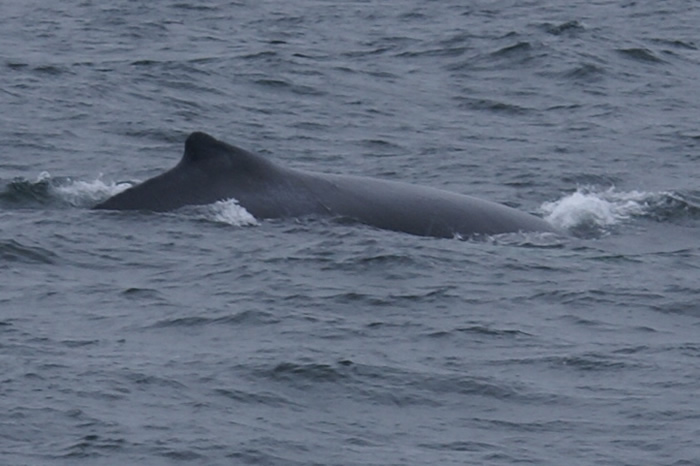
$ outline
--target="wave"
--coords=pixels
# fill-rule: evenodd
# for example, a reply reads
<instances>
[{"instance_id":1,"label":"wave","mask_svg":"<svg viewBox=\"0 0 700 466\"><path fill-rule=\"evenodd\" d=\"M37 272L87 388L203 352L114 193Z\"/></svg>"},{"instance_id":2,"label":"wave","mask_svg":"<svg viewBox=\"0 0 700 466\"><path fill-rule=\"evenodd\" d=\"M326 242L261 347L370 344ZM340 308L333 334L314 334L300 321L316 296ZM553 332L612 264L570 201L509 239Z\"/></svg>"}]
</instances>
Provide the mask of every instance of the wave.
<instances>
[{"instance_id":1,"label":"wave","mask_svg":"<svg viewBox=\"0 0 700 466\"><path fill-rule=\"evenodd\" d=\"M256 218L240 205L236 199L229 199L216 202L207 206L202 207L204 219L220 223L228 224L234 226L257 226L258 222Z\"/></svg>"},{"instance_id":2,"label":"wave","mask_svg":"<svg viewBox=\"0 0 700 466\"><path fill-rule=\"evenodd\" d=\"M58 206L89 207L99 201L116 194L134 185L134 182L104 182L100 177L91 181L75 180L69 177L53 177L47 172L41 172L34 181L23 178L16 178L6 185L0 193L0 205L7 208L29 208L49 205Z\"/></svg>"},{"instance_id":3,"label":"wave","mask_svg":"<svg viewBox=\"0 0 700 466\"><path fill-rule=\"evenodd\" d=\"M156 322L149 327L153 328L165 328L180 327L191 328L212 325L265 325L278 323L279 319L272 314L264 311L247 310L238 313L223 316L211 317L198 315L196 316L185 316L169 318Z\"/></svg>"},{"instance_id":4,"label":"wave","mask_svg":"<svg viewBox=\"0 0 700 466\"><path fill-rule=\"evenodd\" d=\"M584 186L556 201L543 203L540 209L546 220L558 227L569 231L577 237L596 237L606 234L616 227L634 218L645 218L658 221L665 221L681 217L700 217L700 204L689 195L685 195L675 192L618 191L615 187L604 189L588 186Z\"/></svg>"},{"instance_id":5,"label":"wave","mask_svg":"<svg viewBox=\"0 0 700 466\"><path fill-rule=\"evenodd\" d=\"M51 251L43 248L33 246L29 246L13 239L0 241L0 263L14 262L23 263L28 263L51 264L56 263L57 255Z\"/></svg>"}]
</instances>

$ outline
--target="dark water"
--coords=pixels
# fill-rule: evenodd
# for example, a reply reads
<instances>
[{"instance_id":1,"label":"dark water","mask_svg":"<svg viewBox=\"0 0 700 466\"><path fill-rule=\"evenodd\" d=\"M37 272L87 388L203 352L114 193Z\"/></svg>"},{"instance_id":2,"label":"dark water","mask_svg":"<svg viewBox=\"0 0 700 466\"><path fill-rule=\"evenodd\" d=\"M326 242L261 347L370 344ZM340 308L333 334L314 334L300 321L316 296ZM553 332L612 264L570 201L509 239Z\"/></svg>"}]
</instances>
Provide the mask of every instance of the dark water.
<instances>
[{"instance_id":1,"label":"dark water","mask_svg":"<svg viewBox=\"0 0 700 466\"><path fill-rule=\"evenodd\" d=\"M0 462L4 465L69 464L137 464L386 465L391 464L700 465L700 272L698 163L700 159L700 5L691 1L641 2L347 2L27 1L0 2L0 267ZM477 241L437 240L318 219L256 222L230 202L167 214L95 212L88 207L127 186L175 165L188 132L202 130L290 166L327 172L360 174L430 185L498 201L541 215L571 233L566 239L508 236Z\"/></svg>"}]
</instances>

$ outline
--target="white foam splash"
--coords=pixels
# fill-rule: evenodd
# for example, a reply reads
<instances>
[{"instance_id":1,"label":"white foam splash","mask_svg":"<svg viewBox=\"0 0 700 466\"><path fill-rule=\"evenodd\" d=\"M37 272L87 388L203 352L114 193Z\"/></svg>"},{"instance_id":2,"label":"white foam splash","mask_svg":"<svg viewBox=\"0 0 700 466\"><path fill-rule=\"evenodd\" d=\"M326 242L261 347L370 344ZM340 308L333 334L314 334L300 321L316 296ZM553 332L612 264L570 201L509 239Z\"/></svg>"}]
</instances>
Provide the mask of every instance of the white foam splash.
<instances>
[{"instance_id":1,"label":"white foam splash","mask_svg":"<svg viewBox=\"0 0 700 466\"><path fill-rule=\"evenodd\" d=\"M74 206L86 206L91 205L98 201L103 200L119 193L134 185L130 182L111 182L107 183L102 180L101 175L94 180L89 181L66 179L52 186L53 192L64 201ZM44 172L39 176L45 179L51 178L49 173Z\"/></svg>"},{"instance_id":2,"label":"white foam splash","mask_svg":"<svg viewBox=\"0 0 700 466\"><path fill-rule=\"evenodd\" d=\"M649 203L657 194L636 191L624 192L619 192L613 187L600 191L590 187L581 187L575 192L556 201L544 203L540 209L544 214L547 221L561 228L568 229L574 229L582 227L604 228L617 224L634 216L644 215L649 210Z\"/></svg>"},{"instance_id":3,"label":"white foam splash","mask_svg":"<svg viewBox=\"0 0 700 466\"><path fill-rule=\"evenodd\" d=\"M236 199L231 198L227 200L218 201L208 206L208 214L206 219L235 226L256 226L259 224L256 218L248 212L245 208L240 205Z\"/></svg>"},{"instance_id":4,"label":"white foam splash","mask_svg":"<svg viewBox=\"0 0 700 466\"><path fill-rule=\"evenodd\" d=\"M136 182L106 182L102 180L102 174L93 180L86 181L82 180L75 180L70 178L58 179L52 178L48 172L41 172L37 178L37 182L48 182L54 195L70 205L78 207L87 207L117 194L133 186ZM237 226L245 226L258 225L257 219L252 215L234 199L228 199L204 206L190 206L191 213L195 213L195 216L207 220Z\"/></svg>"},{"instance_id":5,"label":"white foam splash","mask_svg":"<svg viewBox=\"0 0 700 466\"><path fill-rule=\"evenodd\" d=\"M42 171L37 177L37 178L34 183L38 183L50 180L52 178L51 177L50 173L46 171Z\"/></svg>"}]
</instances>

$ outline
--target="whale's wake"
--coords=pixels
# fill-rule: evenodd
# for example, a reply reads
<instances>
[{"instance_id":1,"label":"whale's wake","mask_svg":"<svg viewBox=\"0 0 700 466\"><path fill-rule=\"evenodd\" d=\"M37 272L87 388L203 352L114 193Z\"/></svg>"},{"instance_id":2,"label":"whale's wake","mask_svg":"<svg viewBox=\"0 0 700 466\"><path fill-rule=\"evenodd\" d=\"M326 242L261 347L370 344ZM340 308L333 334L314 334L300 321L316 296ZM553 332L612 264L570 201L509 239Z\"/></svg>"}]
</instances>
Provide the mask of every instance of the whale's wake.
<instances>
[{"instance_id":1,"label":"whale's wake","mask_svg":"<svg viewBox=\"0 0 700 466\"><path fill-rule=\"evenodd\" d=\"M545 220L580 237L595 237L607 234L613 229L635 218L646 218L661 221L682 215L700 214L700 208L684 195L674 192L619 191L614 187L602 189L590 186L580 187L574 192L555 201L545 203L539 208Z\"/></svg>"}]
</instances>

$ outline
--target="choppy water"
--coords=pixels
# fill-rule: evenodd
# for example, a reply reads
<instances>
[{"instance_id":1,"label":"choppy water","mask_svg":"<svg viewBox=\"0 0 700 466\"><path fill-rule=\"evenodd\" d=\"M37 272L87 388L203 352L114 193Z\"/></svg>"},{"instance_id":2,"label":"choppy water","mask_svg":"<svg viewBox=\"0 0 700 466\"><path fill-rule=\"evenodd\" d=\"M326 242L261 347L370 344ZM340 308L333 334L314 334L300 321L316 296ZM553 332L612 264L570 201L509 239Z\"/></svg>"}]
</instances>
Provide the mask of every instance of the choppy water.
<instances>
[{"instance_id":1,"label":"choppy water","mask_svg":"<svg viewBox=\"0 0 700 466\"><path fill-rule=\"evenodd\" d=\"M641 2L341 2L33 1L0 2L0 265L0 463L5 464L262 464L266 465L509 464L700 465L700 306L699 187L700 5L691 1ZM318 219L254 222L231 202L166 214L95 212L88 207L127 186L176 164L187 133L198 129L291 166L319 171L368 175L434 186L499 201L543 216L572 235L554 240L514 235L478 241L438 240Z\"/></svg>"}]
</instances>

